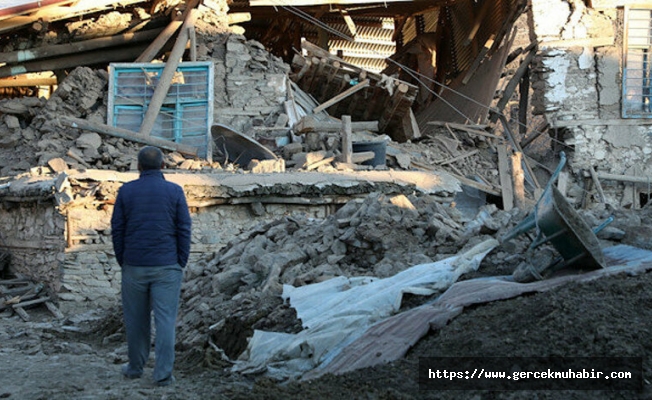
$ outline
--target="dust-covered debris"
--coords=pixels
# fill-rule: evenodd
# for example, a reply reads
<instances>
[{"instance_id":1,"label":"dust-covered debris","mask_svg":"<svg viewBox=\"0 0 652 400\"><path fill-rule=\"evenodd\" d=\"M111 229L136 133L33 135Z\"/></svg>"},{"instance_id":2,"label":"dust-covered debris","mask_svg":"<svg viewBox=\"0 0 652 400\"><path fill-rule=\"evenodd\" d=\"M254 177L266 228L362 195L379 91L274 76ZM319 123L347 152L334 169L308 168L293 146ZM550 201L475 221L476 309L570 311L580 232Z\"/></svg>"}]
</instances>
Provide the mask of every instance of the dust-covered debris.
<instances>
[{"instance_id":1,"label":"dust-covered debris","mask_svg":"<svg viewBox=\"0 0 652 400\"><path fill-rule=\"evenodd\" d=\"M479 218L466 216L448 204L442 204L426 196L391 196L375 193L362 200L351 201L324 220L303 218L299 215L290 216L261 226L236 238L201 267L193 267L183 287L182 318L179 325L179 338L184 350L202 344L208 337L231 358L237 357L246 345L246 338L252 334L254 328L285 332L295 332L301 327L293 311L283 304L280 297L283 284L301 286L340 276L362 276L389 277L414 265L434 262L450 257L517 222L518 214L501 211L494 206L483 207ZM509 274L509 264L519 262L518 257L503 252L493 258Z\"/></svg>"}]
</instances>

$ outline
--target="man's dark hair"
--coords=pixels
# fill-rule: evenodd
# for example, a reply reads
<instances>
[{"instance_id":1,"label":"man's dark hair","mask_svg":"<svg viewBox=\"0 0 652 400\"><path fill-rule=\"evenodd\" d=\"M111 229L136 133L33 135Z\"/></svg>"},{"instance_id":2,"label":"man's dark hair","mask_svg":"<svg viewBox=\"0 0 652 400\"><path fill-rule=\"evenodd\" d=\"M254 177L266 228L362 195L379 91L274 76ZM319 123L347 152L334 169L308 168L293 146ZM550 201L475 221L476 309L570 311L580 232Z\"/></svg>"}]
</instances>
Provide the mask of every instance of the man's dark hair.
<instances>
[{"instance_id":1,"label":"man's dark hair","mask_svg":"<svg viewBox=\"0 0 652 400\"><path fill-rule=\"evenodd\" d=\"M161 150L156 147L151 146L147 146L140 150L138 157L138 164L142 170L156 170L161 168L163 161L163 154Z\"/></svg>"}]
</instances>

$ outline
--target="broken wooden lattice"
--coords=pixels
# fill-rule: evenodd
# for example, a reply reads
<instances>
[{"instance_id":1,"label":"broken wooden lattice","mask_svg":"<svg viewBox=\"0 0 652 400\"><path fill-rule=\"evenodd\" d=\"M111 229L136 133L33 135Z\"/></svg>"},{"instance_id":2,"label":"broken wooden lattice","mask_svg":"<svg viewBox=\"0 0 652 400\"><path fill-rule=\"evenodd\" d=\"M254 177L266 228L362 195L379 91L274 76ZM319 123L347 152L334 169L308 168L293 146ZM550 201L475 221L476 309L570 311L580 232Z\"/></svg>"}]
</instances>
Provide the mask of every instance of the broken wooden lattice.
<instances>
[{"instance_id":1,"label":"broken wooden lattice","mask_svg":"<svg viewBox=\"0 0 652 400\"><path fill-rule=\"evenodd\" d=\"M48 309L56 318L60 319L64 317L62 313L53 302L51 297L42 283L36 283L24 278L17 278L6 280L0 280L0 312L9 309L16 313L25 321L29 321L30 317L25 310L25 308L40 304L44 304Z\"/></svg>"}]
</instances>

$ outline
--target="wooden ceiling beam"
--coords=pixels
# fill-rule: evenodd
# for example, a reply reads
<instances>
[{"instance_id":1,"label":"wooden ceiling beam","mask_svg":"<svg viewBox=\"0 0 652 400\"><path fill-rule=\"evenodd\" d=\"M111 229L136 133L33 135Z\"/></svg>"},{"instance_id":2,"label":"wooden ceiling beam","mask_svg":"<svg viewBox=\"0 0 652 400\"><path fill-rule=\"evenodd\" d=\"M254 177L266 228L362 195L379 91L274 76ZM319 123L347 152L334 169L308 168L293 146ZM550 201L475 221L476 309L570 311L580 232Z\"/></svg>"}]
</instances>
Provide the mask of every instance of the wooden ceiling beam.
<instances>
[{"instance_id":1,"label":"wooden ceiling beam","mask_svg":"<svg viewBox=\"0 0 652 400\"><path fill-rule=\"evenodd\" d=\"M376 0L293 0L291 3L292 6L305 6L328 5L352 5L382 3L380 4L398 2L412 2L412 0L387 0L383 2L380 2ZM248 4L252 7L265 6L278 6L279 4L278 0L250 0Z\"/></svg>"},{"instance_id":2,"label":"wooden ceiling beam","mask_svg":"<svg viewBox=\"0 0 652 400\"><path fill-rule=\"evenodd\" d=\"M46 21L50 22L74 17L104 10L109 8L113 8L116 2L115 0L80 0L69 6L57 6L41 8L36 8L31 14L23 15L5 19L0 22L0 33L10 31L30 24L40 20ZM149 0L121 0L119 5L126 6L145 2Z\"/></svg>"}]
</instances>

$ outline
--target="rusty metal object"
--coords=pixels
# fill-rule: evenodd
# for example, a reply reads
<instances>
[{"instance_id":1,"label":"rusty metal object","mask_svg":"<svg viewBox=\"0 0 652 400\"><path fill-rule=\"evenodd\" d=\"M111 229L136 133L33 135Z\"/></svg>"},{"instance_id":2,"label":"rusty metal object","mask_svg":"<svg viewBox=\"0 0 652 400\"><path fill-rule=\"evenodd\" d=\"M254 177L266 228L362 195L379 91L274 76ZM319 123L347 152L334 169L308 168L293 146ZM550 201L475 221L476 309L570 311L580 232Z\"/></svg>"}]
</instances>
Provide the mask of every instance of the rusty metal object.
<instances>
[{"instance_id":1,"label":"rusty metal object","mask_svg":"<svg viewBox=\"0 0 652 400\"><path fill-rule=\"evenodd\" d=\"M566 161L565 155L562 151L561 160L538 201L533 212L529 215L510 232L502 238L502 242L509 240L536 227L537 231L537 237L529 247L529 251L545 243L550 243L559 253L563 260L557 260L549 265L546 268L556 270L572 266L590 270L604 268L605 262L599 242L595 234L607 224L603 224L595 230L592 230L568 203L564 197L553 184ZM548 274L553 271L547 270Z\"/></svg>"}]
</instances>

